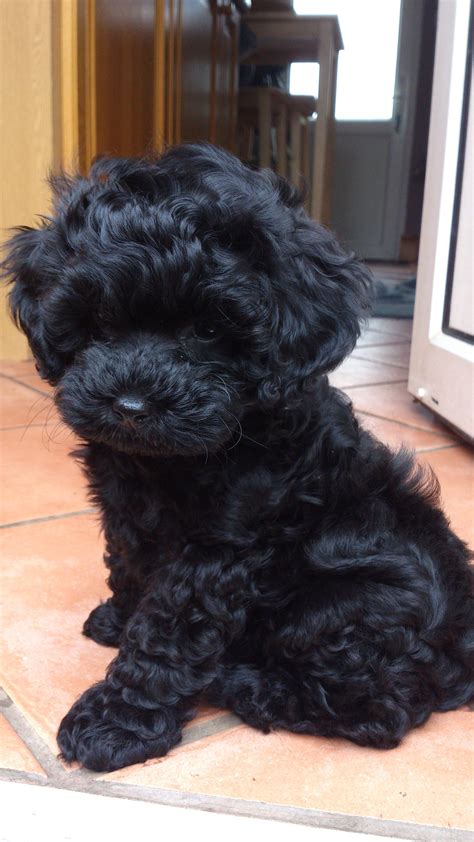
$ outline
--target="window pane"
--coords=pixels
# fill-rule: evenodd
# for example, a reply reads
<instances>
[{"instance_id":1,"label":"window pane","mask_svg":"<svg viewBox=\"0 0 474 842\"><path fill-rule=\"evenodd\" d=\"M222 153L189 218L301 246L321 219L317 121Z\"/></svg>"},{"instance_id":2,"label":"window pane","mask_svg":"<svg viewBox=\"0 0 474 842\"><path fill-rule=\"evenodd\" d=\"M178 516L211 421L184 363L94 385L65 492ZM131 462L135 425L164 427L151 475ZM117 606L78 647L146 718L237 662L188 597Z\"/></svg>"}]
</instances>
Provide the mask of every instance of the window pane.
<instances>
[{"instance_id":1,"label":"window pane","mask_svg":"<svg viewBox=\"0 0 474 842\"><path fill-rule=\"evenodd\" d=\"M294 95L300 95L317 96L319 88L319 65L316 63L296 62L291 64L290 69L290 93Z\"/></svg>"},{"instance_id":2,"label":"window pane","mask_svg":"<svg viewBox=\"0 0 474 842\"><path fill-rule=\"evenodd\" d=\"M387 120L392 118L397 56L400 12L400 0L294 0L294 9L299 14L338 15L345 48L339 54L336 105L336 118L340 120ZM313 64L292 64L290 76L290 91L294 94L306 93L317 96L317 82L319 74L315 75Z\"/></svg>"}]
</instances>

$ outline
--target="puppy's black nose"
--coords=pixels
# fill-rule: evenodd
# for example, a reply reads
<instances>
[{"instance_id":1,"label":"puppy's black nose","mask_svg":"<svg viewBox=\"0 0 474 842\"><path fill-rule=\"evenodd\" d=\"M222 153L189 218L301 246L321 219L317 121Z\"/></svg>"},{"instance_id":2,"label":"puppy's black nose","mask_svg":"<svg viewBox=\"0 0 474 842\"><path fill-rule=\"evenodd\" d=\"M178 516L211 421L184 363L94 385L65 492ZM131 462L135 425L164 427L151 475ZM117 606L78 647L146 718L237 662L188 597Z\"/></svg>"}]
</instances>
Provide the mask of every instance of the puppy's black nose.
<instances>
[{"instance_id":1,"label":"puppy's black nose","mask_svg":"<svg viewBox=\"0 0 474 842\"><path fill-rule=\"evenodd\" d=\"M149 414L147 403L144 399L134 396L129 396L126 395L116 398L113 404L114 411L118 416L123 424L127 426L134 427L142 423L148 418Z\"/></svg>"}]
</instances>

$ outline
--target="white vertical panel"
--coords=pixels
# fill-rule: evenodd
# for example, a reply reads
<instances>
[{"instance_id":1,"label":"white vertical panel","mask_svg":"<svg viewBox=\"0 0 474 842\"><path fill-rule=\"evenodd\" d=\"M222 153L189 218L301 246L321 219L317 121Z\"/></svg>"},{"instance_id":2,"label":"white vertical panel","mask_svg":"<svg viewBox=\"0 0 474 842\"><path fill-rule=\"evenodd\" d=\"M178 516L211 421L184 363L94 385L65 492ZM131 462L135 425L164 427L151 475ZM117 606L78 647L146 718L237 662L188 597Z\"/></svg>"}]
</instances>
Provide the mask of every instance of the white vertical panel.
<instances>
[{"instance_id":1,"label":"white vertical panel","mask_svg":"<svg viewBox=\"0 0 474 842\"><path fill-rule=\"evenodd\" d=\"M456 178L458 164L469 27L470 0L440 0L439 5L429 142L415 308L414 325L409 374L409 391L467 437L474 439L473 389L474 367L474 347L465 340L443 333L443 316L451 241Z\"/></svg>"}]
</instances>

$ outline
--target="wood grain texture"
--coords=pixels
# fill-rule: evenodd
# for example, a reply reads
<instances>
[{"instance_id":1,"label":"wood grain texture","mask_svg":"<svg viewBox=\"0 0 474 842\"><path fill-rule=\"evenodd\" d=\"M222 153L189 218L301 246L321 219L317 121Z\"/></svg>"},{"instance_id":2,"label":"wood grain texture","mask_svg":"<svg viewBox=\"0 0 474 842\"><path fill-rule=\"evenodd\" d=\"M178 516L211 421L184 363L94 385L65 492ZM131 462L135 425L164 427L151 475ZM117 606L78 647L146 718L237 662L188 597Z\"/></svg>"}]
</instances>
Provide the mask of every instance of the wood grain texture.
<instances>
[{"instance_id":1,"label":"wood grain texture","mask_svg":"<svg viewBox=\"0 0 474 842\"><path fill-rule=\"evenodd\" d=\"M216 26L215 39L215 49L212 56L212 60L214 68L213 81L211 88L211 98L214 104L216 118L215 129L215 142L219 145L232 150L235 146L236 112L237 108L237 65L238 57L237 43L239 28L239 17L231 3L222 0L218 0L213 6L213 14Z\"/></svg>"},{"instance_id":2,"label":"wood grain texture","mask_svg":"<svg viewBox=\"0 0 474 842\"><path fill-rule=\"evenodd\" d=\"M0 140L0 170L2 174L2 185L0 207L0 227L2 240L9 236L7 229L17 225L35 224L37 214L47 213L50 205L50 190L45 180L55 160L53 120L52 15L52 0L3 0L0 4L0 73L1 77ZM3 290L0 315L1 342L0 355L8 359L26 359L29 353L25 339L13 326L7 313Z\"/></svg>"},{"instance_id":3,"label":"wood grain texture","mask_svg":"<svg viewBox=\"0 0 474 842\"><path fill-rule=\"evenodd\" d=\"M153 148L154 128L154 66L155 0L96 0L95 9L96 59L96 94L97 152L119 155L143 155Z\"/></svg>"},{"instance_id":4,"label":"wood grain texture","mask_svg":"<svg viewBox=\"0 0 474 842\"><path fill-rule=\"evenodd\" d=\"M211 78L212 36L213 20L210 2L206 0L182 0L182 27L181 68L180 72L181 84L181 140L186 141L210 139L211 119Z\"/></svg>"},{"instance_id":5,"label":"wood grain texture","mask_svg":"<svg viewBox=\"0 0 474 842\"><path fill-rule=\"evenodd\" d=\"M96 66L97 45L96 30L96 0L84 0L78 4L83 11L84 21L84 30L82 34L82 41L79 45L79 59L82 52L82 67L79 60L79 70L82 76L84 104L83 136L84 150L84 171L88 170L93 159L97 153L97 89Z\"/></svg>"},{"instance_id":6,"label":"wood grain texture","mask_svg":"<svg viewBox=\"0 0 474 842\"><path fill-rule=\"evenodd\" d=\"M154 115L154 147L159 153L163 150L165 143L165 33L164 25L165 0L156 0L155 5L154 46L154 99L153 103Z\"/></svg>"},{"instance_id":7,"label":"wood grain texture","mask_svg":"<svg viewBox=\"0 0 474 842\"><path fill-rule=\"evenodd\" d=\"M60 152L61 166L68 170L78 169L79 161L79 104L78 97L79 93L78 76L78 7L77 0L61 0L52 6L55 17L59 13L59 27L56 31L56 39L53 44L53 51L59 53L59 75L55 80L55 96L59 95L59 110ZM47 76L43 82L47 85Z\"/></svg>"}]
</instances>

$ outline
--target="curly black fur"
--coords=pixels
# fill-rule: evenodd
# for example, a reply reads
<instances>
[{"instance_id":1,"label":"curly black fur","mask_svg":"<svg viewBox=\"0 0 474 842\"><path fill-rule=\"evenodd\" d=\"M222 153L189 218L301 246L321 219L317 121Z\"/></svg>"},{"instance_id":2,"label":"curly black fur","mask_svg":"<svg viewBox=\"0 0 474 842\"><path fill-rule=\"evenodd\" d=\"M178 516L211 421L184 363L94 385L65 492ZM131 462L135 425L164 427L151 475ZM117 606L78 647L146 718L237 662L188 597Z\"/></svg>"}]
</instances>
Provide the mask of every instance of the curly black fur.
<instances>
[{"instance_id":1,"label":"curly black fur","mask_svg":"<svg viewBox=\"0 0 474 842\"><path fill-rule=\"evenodd\" d=\"M103 681L85 692L61 723L58 740L63 757L96 770L111 770L166 753L179 739L200 698L232 709L253 727L346 737L362 745L390 748L434 711L447 711L468 702L473 693L472 588L466 547L451 531L439 506L437 480L423 473L407 452L393 453L358 426L347 397L329 386L326 375L352 350L370 306L371 280L365 268L339 247L331 233L308 219L294 190L269 172L253 172L224 151L202 144L173 148L157 160L100 159L87 177L55 179L56 211L38 230L21 229L10 243L6 267L14 282L11 298L12 312L27 335L42 376L56 386L56 401L63 418L85 443L78 454L103 517L111 598L91 612L83 632L98 642L120 648Z\"/></svg>"}]
</instances>

